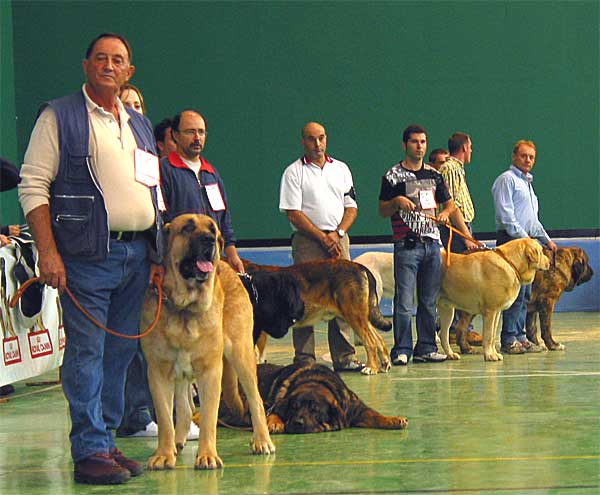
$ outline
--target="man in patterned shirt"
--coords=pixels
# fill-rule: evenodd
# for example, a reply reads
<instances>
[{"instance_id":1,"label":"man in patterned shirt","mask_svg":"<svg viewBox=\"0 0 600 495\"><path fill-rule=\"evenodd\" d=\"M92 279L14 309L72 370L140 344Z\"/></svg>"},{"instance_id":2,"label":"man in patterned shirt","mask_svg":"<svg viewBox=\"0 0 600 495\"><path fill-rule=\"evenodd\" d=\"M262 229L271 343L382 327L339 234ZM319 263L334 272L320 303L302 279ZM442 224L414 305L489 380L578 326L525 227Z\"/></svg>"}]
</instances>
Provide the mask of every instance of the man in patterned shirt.
<instances>
[{"instance_id":1,"label":"man in patterned shirt","mask_svg":"<svg viewBox=\"0 0 600 495\"><path fill-rule=\"evenodd\" d=\"M465 176L465 165L470 163L472 154L472 143L469 135L462 132L455 132L448 140L448 148L451 156L440 166L439 170L445 181L456 206L462 214L465 222L470 232L472 232L472 223L475 216L475 212ZM464 239L460 236L453 236L451 251L457 253L462 253L468 250ZM449 238L449 229L442 225L440 229L442 244L447 247Z\"/></svg>"},{"instance_id":2,"label":"man in patterned shirt","mask_svg":"<svg viewBox=\"0 0 600 495\"><path fill-rule=\"evenodd\" d=\"M424 216L434 216L438 222L452 221L462 233L469 234L459 210L455 206L442 176L432 167L423 162L427 146L427 135L425 129L417 125L411 125L403 131L403 148L406 153L405 158L386 172L382 179L379 206L380 215L391 219L394 245L394 267L395 287L393 325L394 329L394 345L390 355L393 365L406 365L412 354L413 362L443 362L448 356L438 352L435 340L436 303L441 283L440 235L435 221ZM417 342L413 349L411 322L415 287L417 292ZM441 211L435 216L439 203Z\"/></svg>"},{"instance_id":3,"label":"man in patterned shirt","mask_svg":"<svg viewBox=\"0 0 600 495\"><path fill-rule=\"evenodd\" d=\"M438 169L445 181L456 206L460 211L469 230L472 234L472 224L475 214L473 205L466 179L465 166L471 162L472 152L472 142L470 136L463 132L455 132L448 140L448 147L450 155ZM468 250L465 239L454 234L450 248L453 253L463 253ZM468 329L468 342L473 345L481 345L482 337L473 331L473 326L471 322ZM449 239L449 230L445 225L440 225L440 235L443 246L448 247ZM455 326L462 312L457 309L449 332L454 336L456 332Z\"/></svg>"}]
</instances>

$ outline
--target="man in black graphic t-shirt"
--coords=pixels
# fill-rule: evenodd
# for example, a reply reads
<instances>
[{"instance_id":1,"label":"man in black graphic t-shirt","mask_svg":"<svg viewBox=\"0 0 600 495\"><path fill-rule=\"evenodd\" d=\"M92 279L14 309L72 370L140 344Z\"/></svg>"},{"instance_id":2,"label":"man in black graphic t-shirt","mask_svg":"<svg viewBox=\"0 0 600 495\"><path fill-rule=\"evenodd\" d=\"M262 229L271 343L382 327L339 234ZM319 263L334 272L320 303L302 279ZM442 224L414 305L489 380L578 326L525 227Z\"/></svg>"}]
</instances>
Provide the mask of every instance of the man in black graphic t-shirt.
<instances>
[{"instance_id":1,"label":"man in black graphic t-shirt","mask_svg":"<svg viewBox=\"0 0 600 495\"><path fill-rule=\"evenodd\" d=\"M393 324L394 328L394 346L391 352L392 363L396 365L406 365L412 354L414 362L440 362L446 360L446 355L438 353L435 341L436 302L440 288L441 276L440 235L437 223L451 221L463 234L470 235L459 210L455 206L442 177L435 169L423 162L427 146L427 133L421 126L411 125L403 131L403 148L406 153L405 159L388 170L382 179L379 208L381 216L391 218L394 244L394 265L395 287ZM415 287L418 300L416 321L417 331L417 342L413 349L411 320ZM436 214L438 204L442 206L440 213ZM469 247L475 247L474 243L467 241ZM437 218L436 222L425 215Z\"/></svg>"}]
</instances>

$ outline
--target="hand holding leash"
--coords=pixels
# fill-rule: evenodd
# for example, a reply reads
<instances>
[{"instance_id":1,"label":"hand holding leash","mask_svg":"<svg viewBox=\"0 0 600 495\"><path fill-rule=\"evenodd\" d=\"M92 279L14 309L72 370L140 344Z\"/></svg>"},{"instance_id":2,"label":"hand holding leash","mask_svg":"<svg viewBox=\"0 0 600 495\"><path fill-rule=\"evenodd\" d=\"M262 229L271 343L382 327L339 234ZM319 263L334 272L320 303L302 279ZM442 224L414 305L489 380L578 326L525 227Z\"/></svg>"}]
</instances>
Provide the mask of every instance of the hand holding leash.
<instances>
[{"instance_id":1,"label":"hand holding leash","mask_svg":"<svg viewBox=\"0 0 600 495\"><path fill-rule=\"evenodd\" d=\"M110 329L93 317L79 302L67 286L64 288L76 307L94 324L106 332L112 335L128 339L140 339L150 334L154 329L159 321L162 310L163 297L162 296L162 283L164 275L164 267L158 267L163 270L157 270L154 276L153 281L158 291L157 302L157 309L155 317L153 321L147 330L137 335L129 335ZM20 298L30 285L37 282L43 283L41 277L33 277L26 281L15 293L11 299L9 305L12 309L16 306Z\"/></svg>"},{"instance_id":2,"label":"hand holding leash","mask_svg":"<svg viewBox=\"0 0 600 495\"><path fill-rule=\"evenodd\" d=\"M63 293L67 286L67 278L66 271L61 255L56 251L50 251L44 252L38 251L39 258L38 262L39 272L39 282L50 286L54 288L58 289L59 295Z\"/></svg>"}]
</instances>

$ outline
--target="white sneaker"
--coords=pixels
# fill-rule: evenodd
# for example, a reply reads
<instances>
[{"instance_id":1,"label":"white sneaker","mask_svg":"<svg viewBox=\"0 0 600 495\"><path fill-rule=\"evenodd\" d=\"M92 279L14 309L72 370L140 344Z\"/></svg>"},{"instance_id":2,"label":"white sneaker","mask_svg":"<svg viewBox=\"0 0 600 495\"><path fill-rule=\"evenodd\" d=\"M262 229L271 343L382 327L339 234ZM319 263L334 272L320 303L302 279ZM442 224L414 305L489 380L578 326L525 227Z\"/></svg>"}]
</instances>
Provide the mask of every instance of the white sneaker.
<instances>
[{"instance_id":1,"label":"white sneaker","mask_svg":"<svg viewBox=\"0 0 600 495\"><path fill-rule=\"evenodd\" d=\"M188 433L187 440L195 440L199 438L199 427L192 421L190 425L190 428Z\"/></svg>"},{"instance_id":2,"label":"white sneaker","mask_svg":"<svg viewBox=\"0 0 600 495\"><path fill-rule=\"evenodd\" d=\"M128 436L129 437L157 437L158 435L158 426L156 422L152 421L151 422L147 424L144 430L141 430L133 434Z\"/></svg>"}]
</instances>

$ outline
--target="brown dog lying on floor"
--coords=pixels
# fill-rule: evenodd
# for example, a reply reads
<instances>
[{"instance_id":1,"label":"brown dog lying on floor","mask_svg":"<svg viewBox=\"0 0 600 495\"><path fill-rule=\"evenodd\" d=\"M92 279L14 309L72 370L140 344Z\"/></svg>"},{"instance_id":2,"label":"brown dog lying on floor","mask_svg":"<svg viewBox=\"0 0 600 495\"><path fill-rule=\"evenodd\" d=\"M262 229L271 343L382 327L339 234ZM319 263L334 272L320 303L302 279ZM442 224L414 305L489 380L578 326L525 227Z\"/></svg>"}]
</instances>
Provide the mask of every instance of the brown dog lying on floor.
<instances>
[{"instance_id":1,"label":"brown dog lying on floor","mask_svg":"<svg viewBox=\"0 0 600 495\"><path fill-rule=\"evenodd\" d=\"M304 305L304 316L301 321L296 322L292 327L303 327L340 317L348 323L363 343L367 354L367 364L361 372L365 374L376 374L380 371L387 372L391 367L388 350L383 339L376 329L387 331L391 329L391 323L383 317L380 311L373 275L363 265L342 259L328 259L308 262L285 267L265 265L260 265L244 260L244 266L251 275L258 271L276 271L292 275L299 284Z\"/></svg>"},{"instance_id":2,"label":"brown dog lying on floor","mask_svg":"<svg viewBox=\"0 0 600 495\"><path fill-rule=\"evenodd\" d=\"M552 260L550 270L537 272L533 283L532 294L527 310L526 329L528 339L537 344L542 345L538 336L537 317L539 315L542 338L548 350L564 350L566 346L555 341L552 335L552 315L556 304L564 290L570 292L577 286L589 281L593 275L593 271L589 263L589 258L586 252L578 247L559 247L555 253L544 248L544 253Z\"/></svg>"},{"instance_id":3,"label":"brown dog lying on floor","mask_svg":"<svg viewBox=\"0 0 600 495\"><path fill-rule=\"evenodd\" d=\"M259 389L268 412L267 419L270 433L314 433L340 430L344 428L355 427L386 429L405 429L409 422L405 417L395 416L385 416L365 405L353 391L348 388L339 375L326 366L315 364L306 366L261 364L258 367ZM240 427L244 424L238 420L232 419L226 408L222 405L219 416L227 423L231 422Z\"/></svg>"},{"instance_id":4,"label":"brown dog lying on floor","mask_svg":"<svg viewBox=\"0 0 600 495\"><path fill-rule=\"evenodd\" d=\"M538 269L545 270L549 269L549 260L544 254L541 246L537 240L524 238L511 241L493 250L478 251L467 254L450 253L450 265L446 267L446 252L442 253L443 274L438 306L441 323L440 337L443 348L449 359L460 359L459 355L450 348L448 335L455 307L473 315L481 314L483 318L483 352L485 361L498 361L504 358L495 350L495 337L502 311L509 308L517 297L521 285L532 283Z\"/></svg>"},{"instance_id":5,"label":"brown dog lying on floor","mask_svg":"<svg viewBox=\"0 0 600 495\"><path fill-rule=\"evenodd\" d=\"M190 396L190 383L195 380L198 385L201 410L199 446L195 462L196 469L213 469L224 466L216 447L216 427L223 380L223 398L230 410L243 414L244 405L239 394L238 377L248 401L254 432L251 444L253 453L266 454L276 452L269 436L264 407L258 389L254 348L252 338L253 324L252 307L247 293L238 276L231 267L219 259L224 242L215 222L206 215L186 214L177 217L165 227L169 239L165 261L164 292L162 312L155 330L141 340L142 346L148 365L148 378L158 421L158 447L148 461L149 469L175 468L177 452L184 447L192 415L193 403ZM157 294L150 289L146 296L142 314L142 326L148 327L154 319L158 302ZM177 426L173 426L173 403L175 395Z\"/></svg>"}]
</instances>

